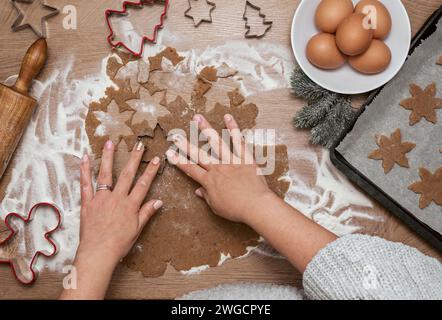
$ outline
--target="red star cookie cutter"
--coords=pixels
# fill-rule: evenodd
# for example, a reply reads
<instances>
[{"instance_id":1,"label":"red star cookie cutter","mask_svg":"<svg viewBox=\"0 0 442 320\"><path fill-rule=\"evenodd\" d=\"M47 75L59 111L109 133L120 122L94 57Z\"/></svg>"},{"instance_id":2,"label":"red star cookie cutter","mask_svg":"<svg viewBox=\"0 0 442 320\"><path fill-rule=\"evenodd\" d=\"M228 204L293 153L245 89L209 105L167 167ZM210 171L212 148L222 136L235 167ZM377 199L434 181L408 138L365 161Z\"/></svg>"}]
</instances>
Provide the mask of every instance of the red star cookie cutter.
<instances>
[{"instance_id":1,"label":"red star cookie cutter","mask_svg":"<svg viewBox=\"0 0 442 320\"><path fill-rule=\"evenodd\" d=\"M123 2L122 6L123 10L106 9L105 14L106 20L110 33L107 38L107 40L111 47L114 48L122 47L135 56L139 57L142 55L144 48L144 44L146 41L156 43L158 33L159 29L163 28L164 22L164 18L166 17L169 5L169 0L142 0L134 2L132 1L127 1ZM154 31L152 37L146 36L142 36L141 47L138 53L132 50L121 41L116 43L112 42L115 35L114 31L110 22L110 16L114 14L121 15L126 15L129 7L141 7L146 4L154 4L155 2L159 2L164 3L164 9L161 15L160 19L160 23L154 26Z\"/></svg>"},{"instance_id":2,"label":"red star cookie cutter","mask_svg":"<svg viewBox=\"0 0 442 320\"><path fill-rule=\"evenodd\" d=\"M8 264L10 267L14 276L17 280L19 282L24 285L31 285L36 281L37 277L37 273L34 269L35 261L36 263L38 257L41 255L47 258L50 258L56 255L57 251L57 247L54 241L50 237L52 233L59 229L61 225L62 217L59 209L54 205L50 203L43 202L37 204L32 207L28 214L26 218L17 213L9 213L6 217L4 221L6 226L10 233L6 239L0 242L0 246L8 242L17 232L11 225L9 221L12 217L21 220L26 224L30 222L34 218L34 213L38 208L43 207L48 207L52 209L56 214L57 220L57 225L53 229L48 231L44 234L44 238L49 242L53 249L52 252L37 251L32 257L29 267L28 271L31 273L32 277L29 281L23 280L19 275L14 264L13 259L4 260L0 260L0 264Z\"/></svg>"}]
</instances>

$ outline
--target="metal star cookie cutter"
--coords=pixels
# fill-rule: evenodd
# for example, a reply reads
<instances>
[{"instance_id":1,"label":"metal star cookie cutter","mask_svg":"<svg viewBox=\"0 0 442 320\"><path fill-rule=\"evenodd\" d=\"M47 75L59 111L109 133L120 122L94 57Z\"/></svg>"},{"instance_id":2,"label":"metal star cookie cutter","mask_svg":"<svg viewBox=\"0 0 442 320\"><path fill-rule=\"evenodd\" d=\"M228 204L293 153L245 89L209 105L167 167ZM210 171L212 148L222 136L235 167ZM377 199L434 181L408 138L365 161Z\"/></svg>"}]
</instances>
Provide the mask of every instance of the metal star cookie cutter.
<instances>
[{"instance_id":1,"label":"metal star cookie cutter","mask_svg":"<svg viewBox=\"0 0 442 320\"><path fill-rule=\"evenodd\" d=\"M207 1L205 2L211 6L211 7L209 11L209 15L210 19L202 19L197 23L195 23L195 21L194 16L190 15L189 13L192 9L191 0L188 0L189 7L184 13L185 17L189 18L193 20L194 27L198 27L202 22L212 23L212 13L216 8L216 4L213 2L209 0L197 0L200 1Z\"/></svg>"},{"instance_id":2,"label":"metal star cookie cutter","mask_svg":"<svg viewBox=\"0 0 442 320\"><path fill-rule=\"evenodd\" d=\"M255 5L249 1L247 0L245 6L243 17L243 20L247 21L246 22L246 26L247 31L245 35L245 38L263 38L272 27L273 23L273 21L267 21L265 20L266 16L265 14L261 13L261 7ZM261 18L263 18L263 22L262 23L267 26L266 30L260 35L250 35L251 28L247 23L248 20L247 15L247 7L249 6L258 11Z\"/></svg>"},{"instance_id":3,"label":"metal star cookie cutter","mask_svg":"<svg viewBox=\"0 0 442 320\"><path fill-rule=\"evenodd\" d=\"M11 27L13 32L19 31L29 27L37 36L41 38L41 37L46 38L47 32L45 22L48 19L54 16L59 14L60 11L56 8L46 4L44 0L40 1L43 7L49 10L52 10L53 12L41 17L40 21L41 25L41 32L35 28L32 24L28 23L22 24L25 17L21 9L16 3L22 2L21 3L31 4L35 1L39 1L40 0L11 0L13 6L19 14Z\"/></svg>"},{"instance_id":4,"label":"metal star cookie cutter","mask_svg":"<svg viewBox=\"0 0 442 320\"><path fill-rule=\"evenodd\" d=\"M157 38L159 29L163 28L164 22L164 18L166 17L169 5L169 0L141 0L136 2L132 1L124 1L122 5L123 10L106 9L105 14L106 22L110 31L110 33L107 38L107 40L111 47L115 49L119 47L122 47L136 57L141 57L144 49L144 43L147 41L152 43L156 43ZM164 9L160 17L160 23L154 26L154 31L152 37L147 36L143 36L142 38L140 50L136 52L132 50L121 41L114 43L113 40L115 34L110 21L110 16L115 14L122 16L128 14L128 7L142 7L146 4L153 4L155 3L160 3L164 4Z\"/></svg>"},{"instance_id":5,"label":"metal star cookie cutter","mask_svg":"<svg viewBox=\"0 0 442 320\"><path fill-rule=\"evenodd\" d=\"M0 246L5 244L18 232L10 225L10 219L13 218L21 220L26 224L30 222L34 218L34 214L37 209L41 207L48 207L52 209L56 215L57 219L57 225L53 228L45 233L44 237L53 248L52 252L38 251L33 255L30 263L26 266L32 277L28 280L24 279L27 278L21 274L17 268L15 263L15 259L0 260L0 264L8 264L11 269L13 274L17 281L24 285L30 285L34 283L37 279L37 271L34 270L34 266L37 260L40 255L45 257L50 258L56 255L58 250L56 245L54 241L50 238L51 234L60 228L62 220L62 217L59 209L55 205L50 203L43 202L35 205L31 208L26 218L21 215L17 213L9 213L6 217L4 221L7 228L10 232L6 239L0 242Z\"/></svg>"}]
</instances>

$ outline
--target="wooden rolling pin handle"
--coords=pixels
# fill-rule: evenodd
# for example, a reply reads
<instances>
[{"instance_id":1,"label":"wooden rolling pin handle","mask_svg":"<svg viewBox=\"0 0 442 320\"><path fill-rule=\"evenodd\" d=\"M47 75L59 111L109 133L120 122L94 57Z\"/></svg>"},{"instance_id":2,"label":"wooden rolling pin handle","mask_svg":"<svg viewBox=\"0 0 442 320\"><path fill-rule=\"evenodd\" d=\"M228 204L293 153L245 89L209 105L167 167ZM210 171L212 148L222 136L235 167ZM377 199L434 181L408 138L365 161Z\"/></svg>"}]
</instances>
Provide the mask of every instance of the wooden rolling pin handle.
<instances>
[{"instance_id":1,"label":"wooden rolling pin handle","mask_svg":"<svg viewBox=\"0 0 442 320\"><path fill-rule=\"evenodd\" d=\"M24 95L27 95L33 79L37 76L43 67L47 59L47 43L44 38L40 38L32 44L26 53L22 63L20 72L15 84L12 88L16 91Z\"/></svg>"}]
</instances>

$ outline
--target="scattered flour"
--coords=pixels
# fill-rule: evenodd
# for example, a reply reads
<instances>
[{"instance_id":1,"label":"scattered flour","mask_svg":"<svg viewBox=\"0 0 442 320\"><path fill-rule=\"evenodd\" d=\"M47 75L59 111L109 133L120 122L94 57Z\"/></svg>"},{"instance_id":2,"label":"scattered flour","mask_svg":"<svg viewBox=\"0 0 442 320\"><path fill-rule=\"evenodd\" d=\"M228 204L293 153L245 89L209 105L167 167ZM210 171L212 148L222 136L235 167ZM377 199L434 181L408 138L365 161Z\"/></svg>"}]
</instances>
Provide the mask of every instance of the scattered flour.
<instances>
[{"instance_id":1,"label":"scattered flour","mask_svg":"<svg viewBox=\"0 0 442 320\"><path fill-rule=\"evenodd\" d=\"M288 203L299 211L339 236L350 234L355 232L361 230L361 227L352 223L354 218L373 220L379 220L379 218L371 215L363 210L373 208L372 202L363 194L356 190L342 174L335 169L331 163L328 150L324 150L320 156L313 150L289 150L289 159L296 162L299 161L307 162L311 167L312 171L316 173L316 177L312 180L297 174L296 170L291 169L286 177L281 178L290 182L290 187L285 199ZM363 209L356 210L351 207L356 206Z\"/></svg>"},{"instance_id":2,"label":"scattered flour","mask_svg":"<svg viewBox=\"0 0 442 320\"><path fill-rule=\"evenodd\" d=\"M33 88L31 95L39 101L39 106L24 135L21 143L16 152L12 177L0 206L1 217L4 218L8 212L17 212L26 215L31 207L38 202L50 202L56 204L62 212L63 218L60 232L55 233L53 237L59 248L58 254L50 260L46 261L42 258L38 260L36 267L40 270L46 263L50 270L61 271L65 263L74 257L78 243L80 203L80 191L78 167L79 161L83 154L90 151L89 141L84 128L84 121L87 111L87 105L91 102L97 100L105 94L105 89L113 84L106 74L106 67L107 59L102 62L102 73L78 80L69 80L69 76L72 70L74 60L70 59L63 70L57 70L44 82L34 81ZM18 76L13 76L4 81L8 85L13 84ZM38 219L41 224L50 225L52 217L48 217L46 221ZM36 246L40 245L42 239L34 239ZM35 235L42 233L37 231Z\"/></svg>"},{"instance_id":3,"label":"scattered flour","mask_svg":"<svg viewBox=\"0 0 442 320\"><path fill-rule=\"evenodd\" d=\"M41 269L45 266L50 270L61 271L65 263L74 257L78 243L80 203L80 192L78 166L82 154L91 152L84 124L88 104L105 95L105 88L115 85L106 74L107 57L102 62L101 73L76 80L69 79L75 59L71 58L64 68L56 71L43 82L35 82L32 95L39 100L39 107L18 149L11 181L6 191L6 195L0 206L1 217L12 211L25 212L35 203L45 201L55 203L59 206L63 215L62 231L54 235L55 240L59 246L58 256L50 260L39 259L37 267ZM293 65L292 53L288 48L264 42L256 43L252 45L241 41L230 41L221 45L179 53L187 58L173 72L190 72L197 74L203 66L212 65L218 66L225 62L240 72L235 79L241 83L243 93L247 96L270 90L289 88L289 80ZM351 224L351 218L356 217L371 219L370 215L347 208L336 217L335 213L351 204L370 207L370 201L356 191L346 180L330 171L330 166L323 156L320 161L314 151L304 150L291 150L288 157L310 161L317 175L316 182L309 184L297 175L295 167L285 179L289 179L291 186L286 201L303 213L340 235L357 231L358 227ZM163 29L156 46L146 46L145 56L152 56L166 47L160 43L172 42L175 36ZM182 273L193 274L206 270L209 266L200 266ZM220 264L229 259L229 255L221 255ZM17 77L8 78L6 84L12 84ZM332 207L326 207L333 197L334 201ZM249 253L254 248L247 248Z\"/></svg>"}]
</instances>

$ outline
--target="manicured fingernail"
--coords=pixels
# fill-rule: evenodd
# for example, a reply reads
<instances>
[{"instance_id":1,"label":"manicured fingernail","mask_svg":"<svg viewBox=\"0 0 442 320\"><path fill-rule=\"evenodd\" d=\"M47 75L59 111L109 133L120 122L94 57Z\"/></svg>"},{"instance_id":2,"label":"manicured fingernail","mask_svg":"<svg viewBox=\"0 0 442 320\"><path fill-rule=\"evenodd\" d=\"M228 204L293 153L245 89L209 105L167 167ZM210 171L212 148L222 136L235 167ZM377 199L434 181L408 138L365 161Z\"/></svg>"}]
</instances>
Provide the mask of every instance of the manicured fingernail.
<instances>
[{"instance_id":1,"label":"manicured fingernail","mask_svg":"<svg viewBox=\"0 0 442 320\"><path fill-rule=\"evenodd\" d=\"M229 114L226 114L224 117L225 121L228 122L232 121L233 117Z\"/></svg>"},{"instance_id":2,"label":"manicured fingernail","mask_svg":"<svg viewBox=\"0 0 442 320\"><path fill-rule=\"evenodd\" d=\"M157 200L153 205L154 209L156 210L160 209L163 205L163 202L161 200Z\"/></svg>"},{"instance_id":3,"label":"manicured fingernail","mask_svg":"<svg viewBox=\"0 0 442 320\"><path fill-rule=\"evenodd\" d=\"M199 123L203 122L202 121L202 116L200 115L195 115L193 119L195 121Z\"/></svg>"},{"instance_id":4,"label":"manicured fingernail","mask_svg":"<svg viewBox=\"0 0 442 320\"><path fill-rule=\"evenodd\" d=\"M169 150L166 152L166 156L170 159L174 158L176 154L175 151L171 150Z\"/></svg>"},{"instance_id":5,"label":"manicured fingernail","mask_svg":"<svg viewBox=\"0 0 442 320\"><path fill-rule=\"evenodd\" d=\"M144 145L142 141L138 141L135 147L136 151L140 151L144 150Z\"/></svg>"},{"instance_id":6,"label":"manicured fingernail","mask_svg":"<svg viewBox=\"0 0 442 320\"><path fill-rule=\"evenodd\" d=\"M88 155L85 154L82 158L82 163L84 164L88 162L89 160Z\"/></svg>"},{"instance_id":7,"label":"manicured fingernail","mask_svg":"<svg viewBox=\"0 0 442 320\"><path fill-rule=\"evenodd\" d=\"M111 150L113 147L113 142L110 140L108 140L105 145L105 147L107 150Z\"/></svg>"},{"instance_id":8,"label":"manicured fingernail","mask_svg":"<svg viewBox=\"0 0 442 320\"><path fill-rule=\"evenodd\" d=\"M201 189L197 189L195 192L195 194L199 197L203 197L203 195Z\"/></svg>"},{"instance_id":9,"label":"manicured fingernail","mask_svg":"<svg viewBox=\"0 0 442 320\"><path fill-rule=\"evenodd\" d=\"M183 136L179 134L175 134L174 136L173 134L173 141L175 142L179 142L183 140L184 138Z\"/></svg>"},{"instance_id":10,"label":"manicured fingernail","mask_svg":"<svg viewBox=\"0 0 442 320\"><path fill-rule=\"evenodd\" d=\"M152 163L155 165L158 165L160 162L160 158L159 157L155 157L152 159Z\"/></svg>"}]
</instances>

